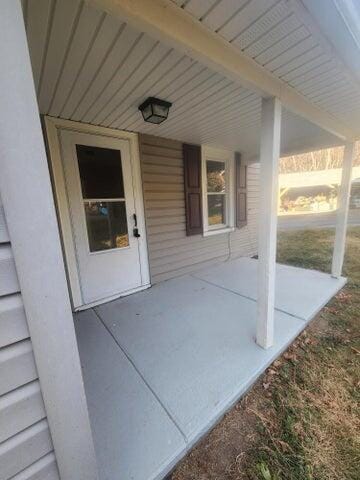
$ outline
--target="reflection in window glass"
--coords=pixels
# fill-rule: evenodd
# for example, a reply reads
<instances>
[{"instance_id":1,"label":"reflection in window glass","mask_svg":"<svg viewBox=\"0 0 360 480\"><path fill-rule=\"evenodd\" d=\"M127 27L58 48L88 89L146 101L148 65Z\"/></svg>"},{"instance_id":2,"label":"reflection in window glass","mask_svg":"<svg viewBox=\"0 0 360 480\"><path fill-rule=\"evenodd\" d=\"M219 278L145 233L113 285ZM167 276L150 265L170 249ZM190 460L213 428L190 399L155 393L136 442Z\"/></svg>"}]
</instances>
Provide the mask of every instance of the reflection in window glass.
<instances>
[{"instance_id":1,"label":"reflection in window glass","mask_svg":"<svg viewBox=\"0 0 360 480\"><path fill-rule=\"evenodd\" d=\"M226 188L225 175L225 163L218 161L209 161L209 159L206 163L207 175L207 192L225 192Z\"/></svg>"},{"instance_id":2,"label":"reflection in window glass","mask_svg":"<svg viewBox=\"0 0 360 480\"><path fill-rule=\"evenodd\" d=\"M212 195L208 195L208 222L209 226L214 225L224 225L226 222L226 198L225 194L214 194Z\"/></svg>"},{"instance_id":3,"label":"reflection in window glass","mask_svg":"<svg viewBox=\"0 0 360 480\"><path fill-rule=\"evenodd\" d=\"M122 175L121 155L120 151L112 149L81 145L76 145L77 155L81 182L82 194L84 199L99 199L124 198L123 173Z\"/></svg>"},{"instance_id":4,"label":"reflection in window glass","mask_svg":"<svg viewBox=\"0 0 360 480\"><path fill-rule=\"evenodd\" d=\"M226 225L226 186L226 163L222 161L207 160L206 163L207 187L208 218L208 227Z\"/></svg>"},{"instance_id":5,"label":"reflection in window glass","mask_svg":"<svg viewBox=\"0 0 360 480\"><path fill-rule=\"evenodd\" d=\"M108 249L121 248L129 246L129 240L127 224L125 201L101 202L94 202L84 201L87 228L90 251L94 252Z\"/></svg>"}]
</instances>

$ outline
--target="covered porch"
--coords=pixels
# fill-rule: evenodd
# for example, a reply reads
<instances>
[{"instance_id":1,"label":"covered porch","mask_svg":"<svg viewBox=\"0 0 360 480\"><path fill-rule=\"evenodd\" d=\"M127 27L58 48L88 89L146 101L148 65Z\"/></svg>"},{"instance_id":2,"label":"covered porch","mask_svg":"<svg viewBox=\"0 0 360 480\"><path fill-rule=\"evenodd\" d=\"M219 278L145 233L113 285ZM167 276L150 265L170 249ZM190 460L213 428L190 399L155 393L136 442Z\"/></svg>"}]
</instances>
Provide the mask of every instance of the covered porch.
<instances>
[{"instance_id":1,"label":"covered porch","mask_svg":"<svg viewBox=\"0 0 360 480\"><path fill-rule=\"evenodd\" d=\"M81 0L3 1L0 22L2 32L0 90L3 94L0 121L0 229L6 266L18 277L30 353L34 358L50 434L46 451L37 451L24 460L22 478L33 478L33 469L53 448L57 467L50 480L118 480L151 480L163 478L197 441L247 389L345 283L341 274L344 255L354 143L359 137L359 82L352 58L339 59L348 51L358 54L352 39L333 45L321 31L348 34L348 23L320 25L323 13L316 8L308 12L312 2L262 1ZM342 177L331 275L276 264L278 162L280 155L326 147L345 144ZM138 276L150 277L140 285L148 290L96 306L91 296L78 305L74 299L86 289L72 273L71 267L81 276L79 254L83 253L84 272L91 258L106 259L107 253L90 251L83 205L108 200L107 195L82 195L78 166L69 153L58 160L76 171L49 169L49 153L58 141L58 151L64 154L63 140L73 154L77 147L89 146L111 150L111 145L87 143L73 138L86 128L88 137L111 141L121 134L133 139L133 151L123 139L117 150L129 173L123 182L131 194L112 195L110 199L129 204L126 220L132 244L143 244L137 261L115 267L111 260L93 268L91 279L114 286L110 273L120 280L129 277L135 264ZM198 229L189 241L183 150L185 144L203 148L223 149L232 153L224 197L227 211L219 231L202 228L210 220L205 212L198 212ZM138 110L143 101L154 96L173 104L167 121L159 125L146 123ZM234 160L239 168L259 166L257 199L247 192L247 176L234 175ZM207 205L207 184L196 174L195 206ZM139 138L145 135L163 139L161 149L151 145L141 152ZM54 118L64 129L44 134L40 119ZM253 244L259 260L233 257L245 254L244 237ZM61 211L60 197L66 202L72 191L74 203ZM185 274L161 283L171 270ZM108 292L107 300L130 290L119 288L117 292ZM196 162L206 174L206 157ZM329 10L337 21L340 16L334 5ZM84 238L81 248L67 244ZM85 305L89 310L74 314L74 310ZM214 257L227 261L214 265ZM146 168L141 172L140 153ZM16 445L12 458L20 456Z\"/></svg>"},{"instance_id":2,"label":"covered porch","mask_svg":"<svg viewBox=\"0 0 360 480\"><path fill-rule=\"evenodd\" d=\"M345 278L334 278L327 274L278 264L276 270L275 331L273 347L265 350L256 344L257 259L239 258L158 284L148 290L75 314L75 324L100 476L102 480L116 478L139 480L151 480L163 478L190 449L246 391L260 375L298 335L318 312L345 283Z\"/></svg>"}]
</instances>

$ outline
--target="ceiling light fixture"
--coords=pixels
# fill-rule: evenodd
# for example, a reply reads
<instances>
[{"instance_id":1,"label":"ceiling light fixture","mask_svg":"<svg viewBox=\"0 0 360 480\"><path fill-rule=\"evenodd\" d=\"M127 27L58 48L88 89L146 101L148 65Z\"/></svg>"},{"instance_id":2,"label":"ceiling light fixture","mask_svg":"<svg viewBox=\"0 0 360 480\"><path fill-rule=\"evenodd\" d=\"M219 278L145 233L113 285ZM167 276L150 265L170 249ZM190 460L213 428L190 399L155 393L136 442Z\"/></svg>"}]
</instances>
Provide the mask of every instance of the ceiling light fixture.
<instances>
[{"instance_id":1,"label":"ceiling light fixture","mask_svg":"<svg viewBox=\"0 0 360 480\"><path fill-rule=\"evenodd\" d=\"M172 103L153 97L149 97L138 107L142 114L144 120L151 123L158 124L162 123L163 121L167 119L170 107L172 106Z\"/></svg>"}]
</instances>

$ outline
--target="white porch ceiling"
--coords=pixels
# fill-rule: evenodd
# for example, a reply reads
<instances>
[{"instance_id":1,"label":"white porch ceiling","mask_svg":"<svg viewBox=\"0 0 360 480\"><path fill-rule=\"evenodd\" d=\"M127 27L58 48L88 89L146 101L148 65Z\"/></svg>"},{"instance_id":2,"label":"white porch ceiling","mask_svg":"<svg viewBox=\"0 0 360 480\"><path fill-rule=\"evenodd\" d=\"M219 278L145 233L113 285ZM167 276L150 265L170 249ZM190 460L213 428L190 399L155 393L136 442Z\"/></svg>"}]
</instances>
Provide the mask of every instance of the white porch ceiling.
<instances>
[{"instance_id":1,"label":"white porch ceiling","mask_svg":"<svg viewBox=\"0 0 360 480\"><path fill-rule=\"evenodd\" d=\"M82 0L23 0L23 9L40 110L44 114L115 128L143 132L194 143L206 143L238 150L250 158L256 156L259 149L260 97L197 62L124 23L89 6ZM288 0L192 0L185 2L176 2L210 28L241 48L244 52L302 93L315 104L320 106L348 124L360 123L360 99L359 86L348 68L343 65L328 42L304 21L304 8L299 8L299 3ZM337 144L337 139L313 124L285 111L283 117L282 151L286 153ZM173 102L168 121L156 126L144 123L137 107L149 95L157 96Z\"/></svg>"}]
</instances>

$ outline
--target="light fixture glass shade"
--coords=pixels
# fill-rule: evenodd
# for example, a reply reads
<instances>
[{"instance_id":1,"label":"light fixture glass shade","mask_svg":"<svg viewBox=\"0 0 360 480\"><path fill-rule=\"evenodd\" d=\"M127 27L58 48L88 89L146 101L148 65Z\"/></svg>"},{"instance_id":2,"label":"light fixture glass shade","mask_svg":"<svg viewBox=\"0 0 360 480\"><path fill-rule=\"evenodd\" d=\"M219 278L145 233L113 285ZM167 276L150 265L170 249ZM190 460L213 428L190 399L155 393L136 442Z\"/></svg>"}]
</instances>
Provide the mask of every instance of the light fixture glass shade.
<instances>
[{"instance_id":1,"label":"light fixture glass shade","mask_svg":"<svg viewBox=\"0 0 360 480\"><path fill-rule=\"evenodd\" d=\"M143 117L145 121L149 121L147 120L152 116L153 112L152 113L152 108L151 104L148 104L142 111Z\"/></svg>"},{"instance_id":2,"label":"light fixture glass shade","mask_svg":"<svg viewBox=\"0 0 360 480\"><path fill-rule=\"evenodd\" d=\"M168 116L169 109L172 104L169 102L153 97L150 97L144 101L139 107L145 121L156 124L162 123Z\"/></svg>"},{"instance_id":3,"label":"light fixture glass shade","mask_svg":"<svg viewBox=\"0 0 360 480\"><path fill-rule=\"evenodd\" d=\"M153 114L158 116L166 118L168 114L169 108L166 106L154 103L153 106Z\"/></svg>"}]
</instances>

